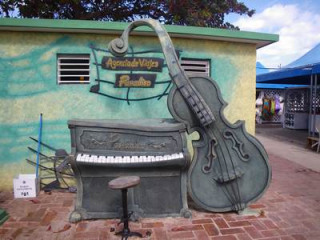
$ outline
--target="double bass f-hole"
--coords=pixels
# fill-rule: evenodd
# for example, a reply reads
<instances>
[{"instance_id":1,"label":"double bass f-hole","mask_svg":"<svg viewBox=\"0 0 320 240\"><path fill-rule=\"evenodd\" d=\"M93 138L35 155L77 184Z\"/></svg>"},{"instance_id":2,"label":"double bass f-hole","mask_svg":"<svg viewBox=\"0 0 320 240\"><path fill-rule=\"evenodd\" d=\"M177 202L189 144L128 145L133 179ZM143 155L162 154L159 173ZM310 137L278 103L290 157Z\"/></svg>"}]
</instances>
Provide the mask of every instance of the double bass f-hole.
<instances>
[{"instance_id":1,"label":"double bass f-hole","mask_svg":"<svg viewBox=\"0 0 320 240\"><path fill-rule=\"evenodd\" d=\"M215 150L216 147L218 143L217 142L216 138L211 138L209 141L209 147L208 152L206 157L207 159L207 163L204 164L202 168L202 171L206 174L210 173L212 170L212 166L213 162L217 157Z\"/></svg>"},{"instance_id":2,"label":"double bass f-hole","mask_svg":"<svg viewBox=\"0 0 320 240\"><path fill-rule=\"evenodd\" d=\"M244 151L244 144L234 135L232 131L228 130L227 130L225 131L224 132L224 137L231 140L233 144L232 148L234 149L240 158L241 160L245 161L245 162L249 160L250 157L249 154Z\"/></svg>"}]
</instances>

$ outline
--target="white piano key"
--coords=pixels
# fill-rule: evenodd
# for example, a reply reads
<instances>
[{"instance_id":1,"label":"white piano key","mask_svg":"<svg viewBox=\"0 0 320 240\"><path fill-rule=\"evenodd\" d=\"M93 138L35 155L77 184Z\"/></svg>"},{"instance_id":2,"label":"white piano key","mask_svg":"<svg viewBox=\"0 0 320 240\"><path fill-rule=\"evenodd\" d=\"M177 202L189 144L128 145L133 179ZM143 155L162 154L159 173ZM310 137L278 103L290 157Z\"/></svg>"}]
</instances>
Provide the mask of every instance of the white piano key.
<instances>
[{"instance_id":1,"label":"white piano key","mask_svg":"<svg viewBox=\"0 0 320 240\"><path fill-rule=\"evenodd\" d=\"M77 161L81 161L81 156L82 155L78 154L76 160Z\"/></svg>"},{"instance_id":2,"label":"white piano key","mask_svg":"<svg viewBox=\"0 0 320 240\"><path fill-rule=\"evenodd\" d=\"M113 163L113 159L114 161L113 157L109 156L106 158L106 163Z\"/></svg>"},{"instance_id":3,"label":"white piano key","mask_svg":"<svg viewBox=\"0 0 320 240\"><path fill-rule=\"evenodd\" d=\"M140 156L141 160L141 162L147 162L147 157L145 156Z\"/></svg>"},{"instance_id":4,"label":"white piano key","mask_svg":"<svg viewBox=\"0 0 320 240\"><path fill-rule=\"evenodd\" d=\"M133 162L137 163L139 160L138 156L132 156L132 158Z\"/></svg>"},{"instance_id":5,"label":"white piano key","mask_svg":"<svg viewBox=\"0 0 320 240\"><path fill-rule=\"evenodd\" d=\"M125 163L130 163L130 157L128 156L124 156L123 159Z\"/></svg>"},{"instance_id":6,"label":"white piano key","mask_svg":"<svg viewBox=\"0 0 320 240\"><path fill-rule=\"evenodd\" d=\"M179 154L179 158L182 159L184 158L183 153L181 151Z\"/></svg>"},{"instance_id":7,"label":"white piano key","mask_svg":"<svg viewBox=\"0 0 320 240\"><path fill-rule=\"evenodd\" d=\"M152 162L152 157L151 156L147 156L147 158L146 162L150 162L148 163Z\"/></svg>"},{"instance_id":8,"label":"white piano key","mask_svg":"<svg viewBox=\"0 0 320 240\"><path fill-rule=\"evenodd\" d=\"M163 158L163 160L168 160L169 155L164 155Z\"/></svg>"},{"instance_id":9,"label":"white piano key","mask_svg":"<svg viewBox=\"0 0 320 240\"><path fill-rule=\"evenodd\" d=\"M164 157L163 156L159 156L159 161L164 161Z\"/></svg>"},{"instance_id":10,"label":"white piano key","mask_svg":"<svg viewBox=\"0 0 320 240\"><path fill-rule=\"evenodd\" d=\"M122 163L122 157L116 156L115 159L115 163Z\"/></svg>"}]
</instances>

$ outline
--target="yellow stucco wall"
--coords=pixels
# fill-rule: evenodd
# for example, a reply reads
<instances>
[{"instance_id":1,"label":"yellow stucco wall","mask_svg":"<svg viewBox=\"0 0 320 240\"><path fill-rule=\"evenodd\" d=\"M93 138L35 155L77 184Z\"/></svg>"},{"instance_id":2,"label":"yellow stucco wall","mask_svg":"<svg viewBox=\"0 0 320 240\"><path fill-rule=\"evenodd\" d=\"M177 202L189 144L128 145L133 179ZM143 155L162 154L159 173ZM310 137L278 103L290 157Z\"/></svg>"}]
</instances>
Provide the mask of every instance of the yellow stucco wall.
<instances>
[{"instance_id":1,"label":"yellow stucco wall","mask_svg":"<svg viewBox=\"0 0 320 240\"><path fill-rule=\"evenodd\" d=\"M35 155L26 148L30 146L36 149L36 143L30 140L29 136L37 138L39 113L44 113L43 134L43 141L57 148L63 148L70 152L70 138L66 120L73 118L94 118L98 119L109 118L153 118L170 117L165 97L160 100L154 100L139 102L134 102L129 105L125 102L118 101L95 94L89 92L91 86L95 84L94 80L97 76L90 45L100 48L106 49L109 41L116 37L96 34L70 34L19 32L0 32L0 72L0 129L2 133L0 140L0 189L11 189L13 177L19 173L32 173L35 169L25 162L25 158L35 160ZM245 120L248 133L254 134L255 98L255 73L256 47L252 44L178 38L173 40L175 47L180 50L181 58L209 59L211 63L211 76L218 84L221 89L223 97L229 104L225 111L225 115L230 122ZM56 85L57 74L56 63L58 53L91 53L91 83L87 85ZM136 51L140 50L160 48L157 39L150 37L140 37L131 37L130 42ZM134 91L132 96L141 96L155 94L163 89L155 89ZM110 87L107 91L117 96L121 96L117 89ZM164 68L161 79L168 79L168 71ZM53 153L43 148L42 151L49 155ZM108 72L102 72L107 77L113 77ZM158 53L151 56L162 57ZM104 54L100 53L99 58Z\"/></svg>"}]
</instances>

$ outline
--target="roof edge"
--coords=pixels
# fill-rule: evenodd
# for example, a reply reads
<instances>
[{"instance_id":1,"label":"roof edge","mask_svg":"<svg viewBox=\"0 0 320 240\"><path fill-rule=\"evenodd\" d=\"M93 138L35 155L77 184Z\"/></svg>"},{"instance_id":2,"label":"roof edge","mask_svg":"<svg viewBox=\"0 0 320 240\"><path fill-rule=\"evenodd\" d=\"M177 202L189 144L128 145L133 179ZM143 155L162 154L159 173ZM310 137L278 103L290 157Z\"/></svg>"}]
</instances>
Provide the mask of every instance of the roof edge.
<instances>
[{"instance_id":1,"label":"roof edge","mask_svg":"<svg viewBox=\"0 0 320 240\"><path fill-rule=\"evenodd\" d=\"M22 31L45 32L93 33L102 34L114 34L121 33L130 23L118 22L106 22L100 21L78 20L44 19L13 18L2 18L0 21L0 30L11 31ZM219 40L233 42L239 42L255 44L257 49L268 45L278 41L279 39L279 35L275 34L262 33L230 30L214 28L173 25L164 25L171 37L198 39ZM150 28L146 27L140 27L132 33L135 35L151 35L153 34Z\"/></svg>"}]
</instances>

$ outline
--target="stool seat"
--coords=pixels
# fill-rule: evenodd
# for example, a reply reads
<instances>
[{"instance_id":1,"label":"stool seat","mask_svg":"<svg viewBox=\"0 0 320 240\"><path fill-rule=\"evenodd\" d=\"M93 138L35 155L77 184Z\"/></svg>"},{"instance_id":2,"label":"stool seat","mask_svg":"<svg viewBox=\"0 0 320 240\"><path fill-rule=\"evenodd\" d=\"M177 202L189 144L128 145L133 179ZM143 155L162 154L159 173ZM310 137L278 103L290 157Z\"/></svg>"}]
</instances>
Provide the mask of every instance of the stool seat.
<instances>
[{"instance_id":1,"label":"stool seat","mask_svg":"<svg viewBox=\"0 0 320 240\"><path fill-rule=\"evenodd\" d=\"M119 177L110 181L108 184L109 188L116 190L121 189L125 189L133 187L139 184L140 182L140 177L138 176L126 176L124 177Z\"/></svg>"}]
</instances>

